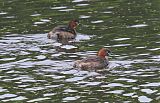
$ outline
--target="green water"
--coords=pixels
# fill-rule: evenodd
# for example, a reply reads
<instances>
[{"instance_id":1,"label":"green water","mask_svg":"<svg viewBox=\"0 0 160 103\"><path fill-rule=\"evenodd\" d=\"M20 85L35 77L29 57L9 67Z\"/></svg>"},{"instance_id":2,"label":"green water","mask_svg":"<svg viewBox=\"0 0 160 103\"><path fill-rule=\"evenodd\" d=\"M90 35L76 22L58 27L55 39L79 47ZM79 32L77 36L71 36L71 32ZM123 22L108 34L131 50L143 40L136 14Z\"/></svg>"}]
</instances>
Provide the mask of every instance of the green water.
<instances>
[{"instance_id":1,"label":"green water","mask_svg":"<svg viewBox=\"0 0 160 103\"><path fill-rule=\"evenodd\" d=\"M72 0L10 0L0 0L0 102L17 103L62 103L60 102L83 103L160 103L160 22L160 0ZM78 60L91 55L96 55L97 50L102 47L110 48L113 53L109 58L110 62L108 68L99 70L80 70L72 67L75 60ZM68 43L63 43L47 39L47 34L51 29L57 25L66 24L72 19L79 19L80 23L77 29L78 35L76 39Z\"/></svg>"}]
</instances>

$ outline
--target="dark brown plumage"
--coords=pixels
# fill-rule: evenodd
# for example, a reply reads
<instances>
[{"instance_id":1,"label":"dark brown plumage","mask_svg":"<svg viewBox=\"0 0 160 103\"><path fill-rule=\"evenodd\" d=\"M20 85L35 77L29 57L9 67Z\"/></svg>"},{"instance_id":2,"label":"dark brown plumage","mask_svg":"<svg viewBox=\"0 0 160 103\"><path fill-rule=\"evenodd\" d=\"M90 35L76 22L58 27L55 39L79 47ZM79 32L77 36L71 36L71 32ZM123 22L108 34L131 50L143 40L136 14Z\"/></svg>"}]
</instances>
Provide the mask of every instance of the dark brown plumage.
<instances>
[{"instance_id":1,"label":"dark brown plumage","mask_svg":"<svg viewBox=\"0 0 160 103\"><path fill-rule=\"evenodd\" d=\"M58 26L54 28L53 29L53 30L49 32L47 36L48 36L49 39L74 39L76 36L76 32L75 28L77 27L79 22L77 21L79 20L74 20L70 21L68 25L64 25Z\"/></svg>"},{"instance_id":2,"label":"dark brown plumage","mask_svg":"<svg viewBox=\"0 0 160 103\"><path fill-rule=\"evenodd\" d=\"M84 69L100 69L101 67L101 69L106 67L109 63L107 55L108 56L110 52L110 50L108 49L103 48L101 49L100 49L97 55L98 56L92 56L85 58L81 60L77 60L74 65L74 67Z\"/></svg>"}]
</instances>

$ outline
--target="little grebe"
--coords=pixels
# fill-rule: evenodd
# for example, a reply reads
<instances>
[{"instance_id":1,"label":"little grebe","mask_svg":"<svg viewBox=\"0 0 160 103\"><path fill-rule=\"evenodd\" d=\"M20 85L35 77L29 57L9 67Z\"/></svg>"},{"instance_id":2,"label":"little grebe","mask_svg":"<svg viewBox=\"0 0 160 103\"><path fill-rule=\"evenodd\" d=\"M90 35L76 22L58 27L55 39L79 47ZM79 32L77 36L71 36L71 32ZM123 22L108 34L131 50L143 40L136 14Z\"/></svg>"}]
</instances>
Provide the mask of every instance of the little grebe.
<instances>
[{"instance_id":1,"label":"little grebe","mask_svg":"<svg viewBox=\"0 0 160 103\"><path fill-rule=\"evenodd\" d=\"M106 57L110 55L108 54L112 52L108 49L104 48L103 48L99 50L97 56L92 56L82 59L83 60L78 60L74 63L74 67L84 69L100 69L101 67L101 69L105 67L109 64L108 57Z\"/></svg>"},{"instance_id":2,"label":"little grebe","mask_svg":"<svg viewBox=\"0 0 160 103\"><path fill-rule=\"evenodd\" d=\"M49 32L47 36L48 36L49 39L74 39L76 36L76 30L75 29L78 25L79 21L77 20L73 20L71 21L70 21L68 25L64 25L58 26L54 28L53 29L53 30Z\"/></svg>"}]
</instances>

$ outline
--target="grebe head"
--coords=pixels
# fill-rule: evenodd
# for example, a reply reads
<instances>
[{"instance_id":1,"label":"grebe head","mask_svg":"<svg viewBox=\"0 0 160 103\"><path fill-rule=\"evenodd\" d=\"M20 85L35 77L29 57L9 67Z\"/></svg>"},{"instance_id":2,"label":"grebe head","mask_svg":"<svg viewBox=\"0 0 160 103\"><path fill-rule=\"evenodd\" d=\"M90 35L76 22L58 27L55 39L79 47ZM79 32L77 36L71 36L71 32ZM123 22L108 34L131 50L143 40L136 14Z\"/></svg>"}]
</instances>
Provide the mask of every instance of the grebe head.
<instances>
[{"instance_id":1,"label":"grebe head","mask_svg":"<svg viewBox=\"0 0 160 103\"><path fill-rule=\"evenodd\" d=\"M74 29L78 26L79 22L79 21L75 19L69 22L69 28Z\"/></svg>"},{"instance_id":2,"label":"grebe head","mask_svg":"<svg viewBox=\"0 0 160 103\"><path fill-rule=\"evenodd\" d=\"M105 58L107 55L108 57L110 52L111 54L111 50L107 48L101 48L98 52L98 54L97 55L102 58Z\"/></svg>"}]
</instances>

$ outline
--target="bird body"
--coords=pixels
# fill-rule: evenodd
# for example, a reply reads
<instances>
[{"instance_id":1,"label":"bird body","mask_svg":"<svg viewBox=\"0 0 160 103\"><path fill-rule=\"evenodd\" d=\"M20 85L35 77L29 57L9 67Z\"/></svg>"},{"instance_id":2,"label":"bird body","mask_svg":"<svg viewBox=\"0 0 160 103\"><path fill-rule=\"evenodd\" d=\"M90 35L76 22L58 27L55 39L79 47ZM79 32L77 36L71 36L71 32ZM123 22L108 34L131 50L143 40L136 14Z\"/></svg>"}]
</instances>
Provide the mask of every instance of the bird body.
<instances>
[{"instance_id":1,"label":"bird body","mask_svg":"<svg viewBox=\"0 0 160 103\"><path fill-rule=\"evenodd\" d=\"M77 27L78 23L78 21L77 20L73 20L71 21L70 21L68 25L61 25L56 27L52 29L53 30L49 32L47 36L49 39L60 39L58 40L65 39L74 39L76 36L76 32L75 28Z\"/></svg>"},{"instance_id":2,"label":"bird body","mask_svg":"<svg viewBox=\"0 0 160 103\"><path fill-rule=\"evenodd\" d=\"M108 57L108 53L110 53L110 50L108 49L103 48L101 49L100 49L97 55L98 56L90 56L81 60L77 60L74 64L74 67L84 69L96 69L105 68L109 63L107 55Z\"/></svg>"}]
</instances>

